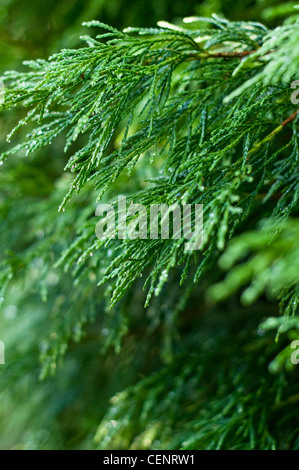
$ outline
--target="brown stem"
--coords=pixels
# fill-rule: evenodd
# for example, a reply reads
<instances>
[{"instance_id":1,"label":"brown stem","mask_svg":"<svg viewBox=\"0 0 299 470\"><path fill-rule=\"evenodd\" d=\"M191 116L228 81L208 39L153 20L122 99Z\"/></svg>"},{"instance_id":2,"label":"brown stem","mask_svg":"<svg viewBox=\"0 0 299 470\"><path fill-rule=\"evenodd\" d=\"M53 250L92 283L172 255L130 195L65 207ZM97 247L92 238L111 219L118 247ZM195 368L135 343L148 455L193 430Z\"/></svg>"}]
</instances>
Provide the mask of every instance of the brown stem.
<instances>
[{"instance_id":1,"label":"brown stem","mask_svg":"<svg viewBox=\"0 0 299 470\"><path fill-rule=\"evenodd\" d=\"M299 112L299 109L296 111L280 125L283 126L283 127L287 125L294 120Z\"/></svg>"},{"instance_id":2,"label":"brown stem","mask_svg":"<svg viewBox=\"0 0 299 470\"><path fill-rule=\"evenodd\" d=\"M252 148L248 153L248 157L258 151L262 145L268 142L280 132L284 129L284 127L290 123L295 120L296 117L299 112L299 109L298 109L284 121L275 129L267 136L261 141Z\"/></svg>"},{"instance_id":3,"label":"brown stem","mask_svg":"<svg viewBox=\"0 0 299 470\"><path fill-rule=\"evenodd\" d=\"M222 58L226 59L233 58L239 58L241 59L256 52L256 50L251 50L249 51L244 51L240 52L234 51L212 52L209 52L209 51L197 54L191 54L190 56L192 59L197 58Z\"/></svg>"},{"instance_id":4,"label":"brown stem","mask_svg":"<svg viewBox=\"0 0 299 470\"><path fill-rule=\"evenodd\" d=\"M299 394L297 394L290 397L286 400L277 404L278 405L274 405L273 409L274 411L278 410L283 407L288 405L292 405L298 402L299 400Z\"/></svg>"}]
</instances>

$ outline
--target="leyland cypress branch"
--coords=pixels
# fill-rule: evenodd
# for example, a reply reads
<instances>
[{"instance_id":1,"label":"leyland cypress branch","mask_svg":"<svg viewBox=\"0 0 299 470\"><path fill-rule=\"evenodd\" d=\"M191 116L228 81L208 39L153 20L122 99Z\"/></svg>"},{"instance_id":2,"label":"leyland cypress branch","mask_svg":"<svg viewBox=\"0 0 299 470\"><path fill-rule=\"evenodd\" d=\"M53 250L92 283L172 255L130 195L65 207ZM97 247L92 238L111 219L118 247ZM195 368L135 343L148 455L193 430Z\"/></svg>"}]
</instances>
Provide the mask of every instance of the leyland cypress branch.
<instances>
[{"instance_id":1,"label":"leyland cypress branch","mask_svg":"<svg viewBox=\"0 0 299 470\"><path fill-rule=\"evenodd\" d=\"M87 390L98 404L99 387L107 385L104 409L101 402L86 419L87 433L90 437L89 419L100 421L95 441L97 448L240 449L298 448L297 423L290 405L296 404L298 393L297 366L291 362L289 339L297 338L299 294L298 208L299 192L298 114L291 101L291 84L298 76L298 18L271 30L258 23L236 22L213 16L189 28L168 27L119 31L96 21L86 24L105 32L84 37L85 47L64 50L46 60L34 60L26 63L20 72L7 72L3 78L6 89L2 108L12 119L22 117L1 156L0 186L1 214L6 230L0 230L2 253L0 272L0 285L20 292L19 331L35 331L25 336L32 362L39 351L43 367L41 378L54 374L64 358L67 365L62 372L63 390L68 376L71 388L68 415L78 408L80 423L85 383L74 389L74 376L83 376L95 386ZM184 237L99 239L96 233L96 204L106 202L118 217L118 196L126 196L129 208L140 203L148 215L152 205L203 205L203 246L195 252L185 250ZM123 379L109 381L113 370ZM8 307L7 324L16 312ZM57 422L64 416L59 405ZM14 353L23 351L15 341ZM63 213L56 213L62 199ZM37 302L37 291L45 302ZM8 295L2 288L0 298ZM5 395L11 388L5 383ZM34 384L38 374L34 369Z\"/></svg>"},{"instance_id":2,"label":"leyland cypress branch","mask_svg":"<svg viewBox=\"0 0 299 470\"><path fill-rule=\"evenodd\" d=\"M299 112L299 109L293 113L284 121L269 134L257 144L249 151L248 156L249 157L257 152L261 147L269 142L278 134L289 124L295 120Z\"/></svg>"}]
</instances>

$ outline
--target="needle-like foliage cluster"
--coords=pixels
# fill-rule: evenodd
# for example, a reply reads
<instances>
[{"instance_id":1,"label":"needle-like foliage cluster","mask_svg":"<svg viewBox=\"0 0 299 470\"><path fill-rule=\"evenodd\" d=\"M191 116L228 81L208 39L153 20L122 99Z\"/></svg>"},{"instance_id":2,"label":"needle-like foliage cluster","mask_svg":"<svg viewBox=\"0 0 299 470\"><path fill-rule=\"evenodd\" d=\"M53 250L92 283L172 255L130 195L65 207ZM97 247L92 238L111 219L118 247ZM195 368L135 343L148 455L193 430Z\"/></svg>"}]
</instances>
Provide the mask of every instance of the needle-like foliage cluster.
<instances>
[{"instance_id":1,"label":"needle-like foliage cluster","mask_svg":"<svg viewBox=\"0 0 299 470\"><path fill-rule=\"evenodd\" d=\"M232 22L214 15L210 18L188 17L180 27L162 21L157 28L116 30L95 20L85 24L94 34L82 37L86 45L74 50L63 50L46 60L26 61L22 71L6 72L2 78L6 88L2 112L9 117L12 109L21 109L24 115L7 137L7 149L1 154L1 198L11 200L9 210L4 203L0 216L6 223L0 275L3 298L10 281L16 290L26 278L26 292L37 285L44 299L51 297L50 322L36 314L32 320L42 324L43 338L40 348L44 376L57 369L57 363L83 336L88 352L94 343L92 324L101 329L103 354L113 345L117 352L124 348L134 364L138 364L139 345L133 353L134 328L140 329L145 337L154 335L153 345L143 345L148 371L144 379L123 380L124 391L111 397L111 404L95 436L98 448L246 448L250 449L299 448L298 421L295 409L298 398L298 371L290 361L291 352L288 341L298 338L299 266L298 236L299 110L291 99L291 83L299 78L299 18L293 13L283 25L272 30L257 22ZM95 233L97 202L117 203L117 195L126 195L130 203L142 203L149 210L151 204L203 204L204 218L203 246L200 251L186 252L184 239L126 240L99 240ZM200 306L207 297L204 319L192 311L192 304ZM18 179L23 180L20 191L10 197L10 186ZM39 187L36 196L26 192L26 182ZM58 295L60 279L65 283L68 294ZM38 170L39 164L47 169L48 177ZM229 272L225 278L217 266ZM154 368L150 362L153 356L157 362ZM222 310L212 302L222 302ZM241 306L237 300L241 289Z\"/></svg>"}]
</instances>

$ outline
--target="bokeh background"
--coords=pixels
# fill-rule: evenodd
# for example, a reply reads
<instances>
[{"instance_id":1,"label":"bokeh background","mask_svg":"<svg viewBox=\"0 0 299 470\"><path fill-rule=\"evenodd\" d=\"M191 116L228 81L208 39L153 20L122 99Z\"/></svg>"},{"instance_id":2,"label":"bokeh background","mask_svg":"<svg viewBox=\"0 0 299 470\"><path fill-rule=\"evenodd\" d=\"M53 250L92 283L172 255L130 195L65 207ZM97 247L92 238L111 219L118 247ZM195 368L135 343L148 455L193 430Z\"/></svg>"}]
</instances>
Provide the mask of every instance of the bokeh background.
<instances>
[{"instance_id":1,"label":"bokeh background","mask_svg":"<svg viewBox=\"0 0 299 470\"><path fill-rule=\"evenodd\" d=\"M141 284L134 287L113 312L106 313L104 291L98 289L91 271L89 284L85 280L74 288L71 276L58 269L48 269L48 261L54 259L73 240L74 234L80 227L81 219L90 208L90 196L88 188L76 197L73 207L58 218L57 209L70 182L70 175L62 173L68 157L63 154L63 142L59 139L50 147L27 159L22 155L7 162L6 171L0 171L0 262L2 262L0 294L11 277L11 271L4 261L8 255L15 274L14 281L9 284L0 314L0 338L6 343L6 364L0 368L0 449L96 449L94 438L99 424L110 406L118 404L118 393L157 370L163 364L171 364L173 348L184 349L184 344L201 342L208 346L211 332L222 341L221 352L223 362L238 354L238 348L223 339L227 334L244 335L259 324L261 311L266 315L275 313L276 306L264 300L243 310L235 298L222 308L228 314L224 320L221 310L214 308L210 326L201 328L202 317L210 307L202 301L205 282L195 292L183 315L178 319L173 308L180 300L175 288L164 292L163 299L155 300L146 313L142 307L144 296ZM0 0L0 73L10 69L22 69L24 60L46 58L63 48L80 47L80 36L87 33L81 22L96 19L118 28L133 26L154 26L160 19L180 24L182 17L195 15L210 16L213 12L231 19L262 21L271 27L280 23L297 2L288 2L236 0L189 1L175 0L52 0L45 2L37 0ZM3 113L0 118L0 151L7 149L6 135L19 115ZM138 428L138 411L123 410L128 414L132 436ZM110 446L127 449L131 438L128 432ZM142 448L148 446L152 436L146 435L145 441L137 442L134 447ZM152 447L166 447L168 442L160 442L156 436ZM188 418L181 416L178 403L173 410L181 421ZM175 343L174 326L180 330L182 337ZM173 399L169 383L169 408ZM203 388L202 393L210 394L209 389ZM159 403L159 393L157 388L157 407ZM207 376L206 383L214 379Z\"/></svg>"}]
</instances>

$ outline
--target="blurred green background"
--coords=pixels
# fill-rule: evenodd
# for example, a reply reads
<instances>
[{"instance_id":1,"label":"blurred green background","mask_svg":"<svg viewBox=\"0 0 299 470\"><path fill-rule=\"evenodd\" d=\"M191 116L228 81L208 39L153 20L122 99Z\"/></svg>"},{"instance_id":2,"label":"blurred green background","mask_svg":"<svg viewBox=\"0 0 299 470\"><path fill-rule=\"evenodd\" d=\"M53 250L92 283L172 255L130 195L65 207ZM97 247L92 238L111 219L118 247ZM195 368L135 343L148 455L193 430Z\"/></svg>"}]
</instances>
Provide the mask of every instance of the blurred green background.
<instances>
[{"instance_id":1,"label":"blurred green background","mask_svg":"<svg viewBox=\"0 0 299 470\"><path fill-rule=\"evenodd\" d=\"M201 294L206 286L204 281L181 319L177 320L169 305L178 303L177 294L172 290L164 293L166 299L155 300L148 311L144 314L142 284L135 287L115 310L106 315L103 294L92 282L73 287L71 277L56 270L47 271L47 261L52 260L73 240L74 232L80 228L80 217L90 210L91 200L87 189L77 196L71 210L57 218L57 209L70 182L69 174L61 176L67 157L63 152L63 143L58 139L51 147L27 159L14 157L0 173L0 255L2 260L8 255L13 262L17 275L7 293L0 315L0 337L6 344L6 365L0 367L0 449L51 449L94 448L94 436L108 406L117 402L116 393L143 378L169 360L173 323L178 321L181 332L188 333L177 347L183 349L185 344L200 341L195 331L201 327L202 315L207 307L201 304ZM180 24L181 17L196 15L209 16L214 13L233 19L261 21L270 26L278 24L297 2L288 2L281 6L280 2L261 0L212 0L183 2L178 0L51 0L44 2L33 0L0 0L0 70L21 69L23 60L47 57L63 48L81 46L80 36L87 33L81 22L96 19L118 28L130 26L154 26L160 19ZM233 326L228 327L221 317L221 312L215 311L216 336L233 332L244 336L249 323L257 326L259 312L270 313L277 308L265 303L244 314L234 299L225 309ZM0 150L6 149L5 136L17 116L2 114L0 118ZM9 280L10 270L3 265L1 287ZM68 351L56 374L56 361L68 346ZM228 343L224 358L239 354ZM43 361L45 380L40 380L40 357ZM133 434L137 418L133 416L131 424ZM123 342L122 351L119 355L120 338ZM35 256L30 250L34 240ZM91 272L89 281L95 281ZM125 441L118 446L126 447Z\"/></svg>"}]
</instances>

